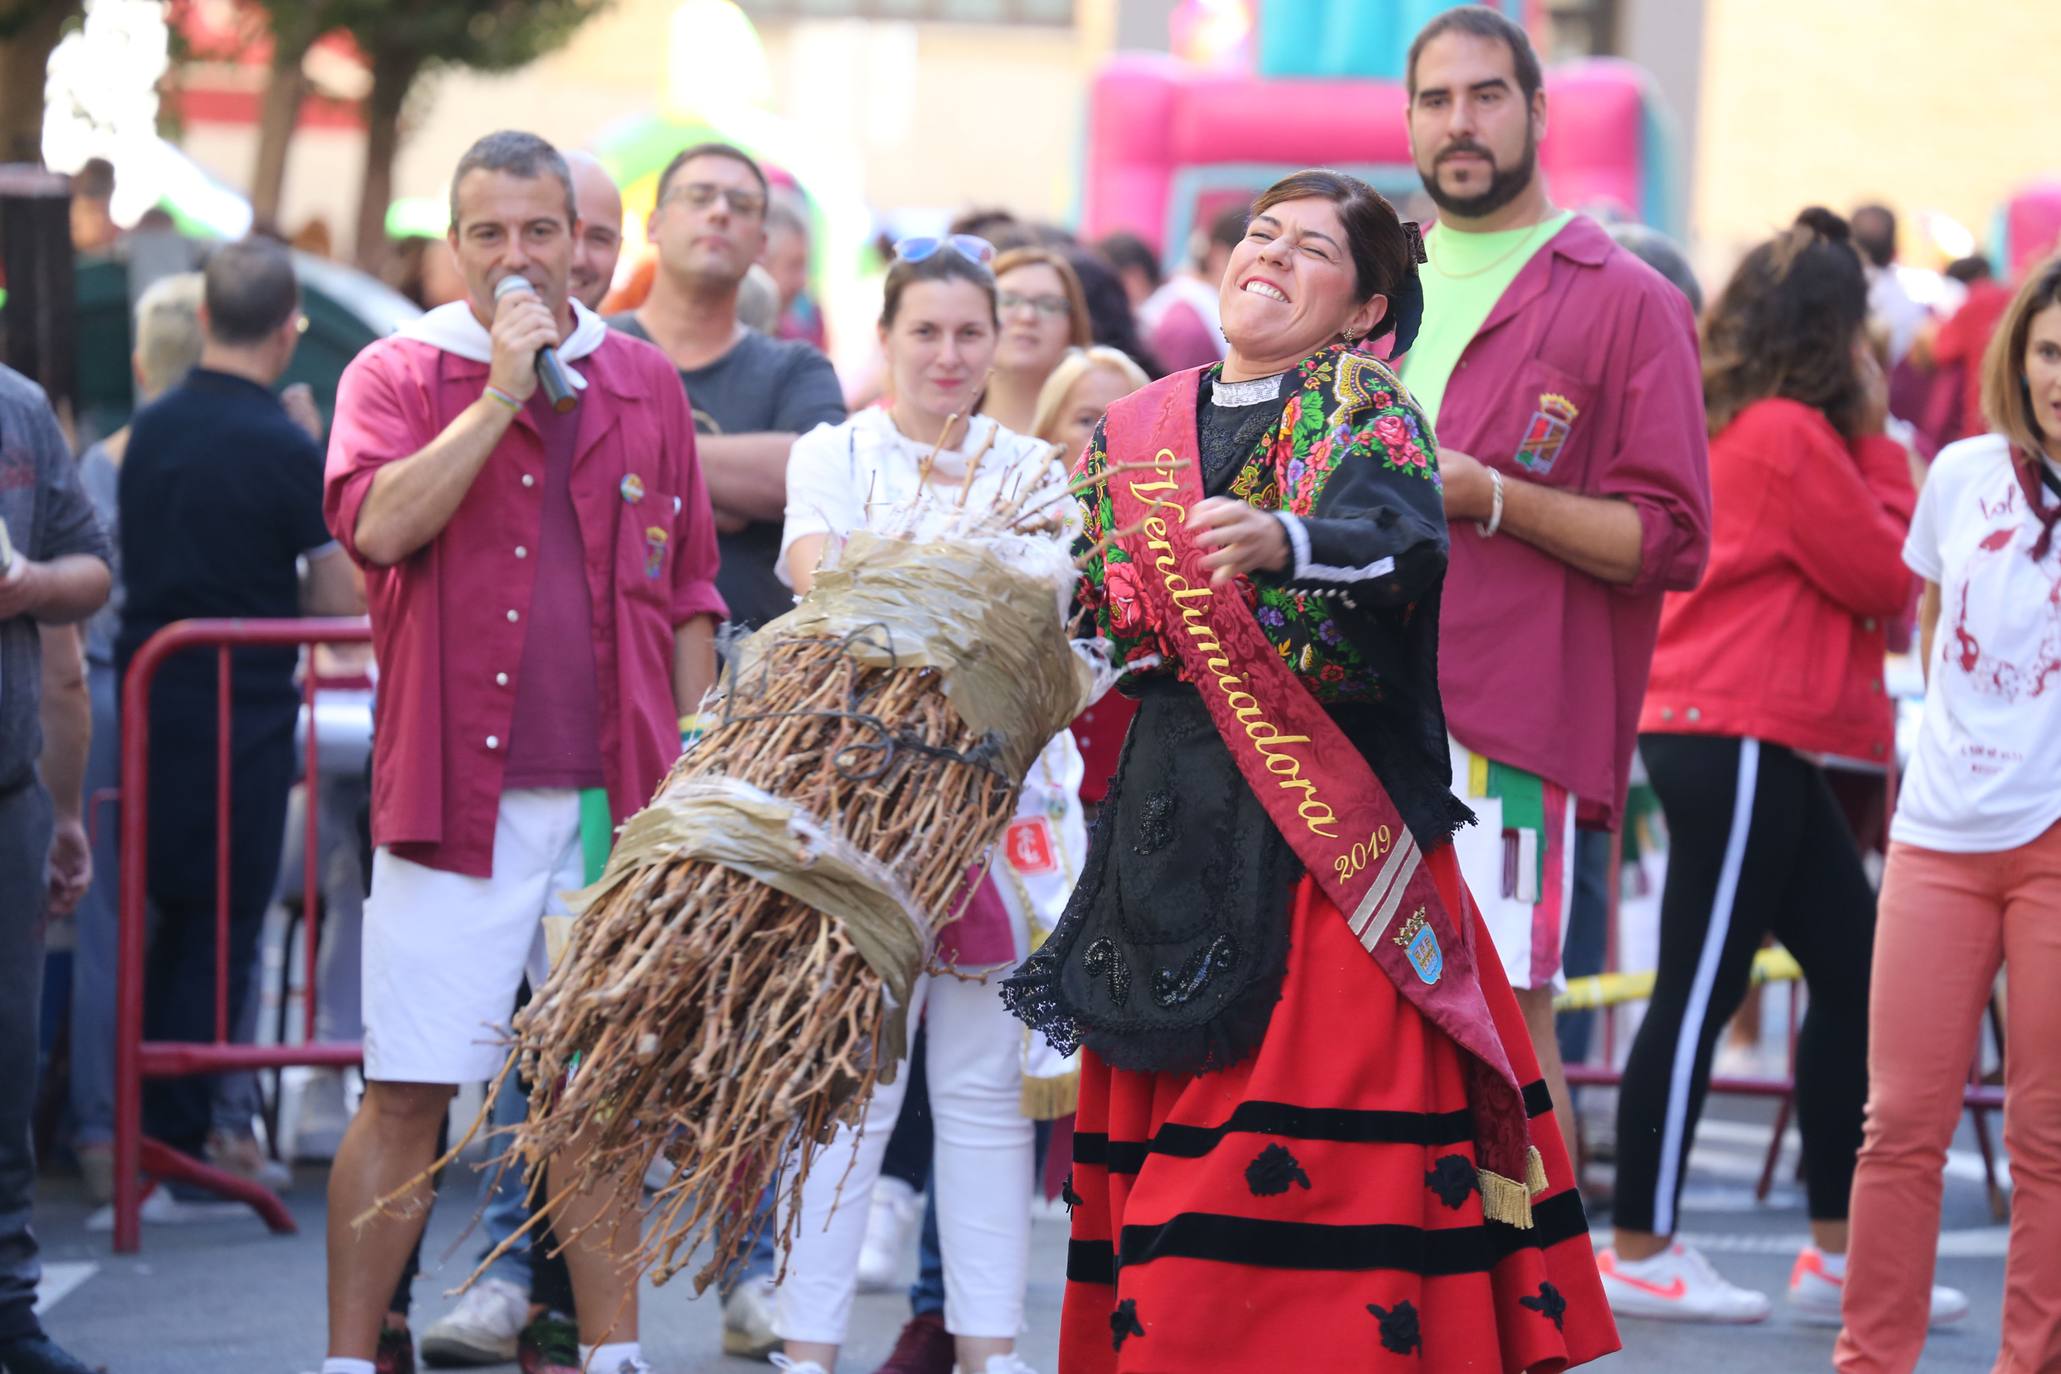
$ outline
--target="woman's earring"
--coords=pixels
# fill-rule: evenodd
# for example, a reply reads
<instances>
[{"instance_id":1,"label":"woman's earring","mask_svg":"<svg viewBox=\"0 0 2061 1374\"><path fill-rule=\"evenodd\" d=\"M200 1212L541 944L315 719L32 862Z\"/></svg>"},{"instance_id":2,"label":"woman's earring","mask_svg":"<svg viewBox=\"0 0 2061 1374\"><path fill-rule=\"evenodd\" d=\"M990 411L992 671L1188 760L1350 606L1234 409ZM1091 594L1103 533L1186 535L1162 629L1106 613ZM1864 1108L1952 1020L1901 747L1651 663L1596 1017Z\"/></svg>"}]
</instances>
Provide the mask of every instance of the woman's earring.
<instances>
[{"instance_id":1,"label":"woman's earring","mask_svg":"<svg viewBox=\"0 0 2061 1374\"><path fill-rule=\"evenodd\" d=\"M1346 345L1350 347L1356 343L1358 336L1356 332L1351 326L1347 326L1343 332L1343 339Z\"/></svg>"}]
</instances>

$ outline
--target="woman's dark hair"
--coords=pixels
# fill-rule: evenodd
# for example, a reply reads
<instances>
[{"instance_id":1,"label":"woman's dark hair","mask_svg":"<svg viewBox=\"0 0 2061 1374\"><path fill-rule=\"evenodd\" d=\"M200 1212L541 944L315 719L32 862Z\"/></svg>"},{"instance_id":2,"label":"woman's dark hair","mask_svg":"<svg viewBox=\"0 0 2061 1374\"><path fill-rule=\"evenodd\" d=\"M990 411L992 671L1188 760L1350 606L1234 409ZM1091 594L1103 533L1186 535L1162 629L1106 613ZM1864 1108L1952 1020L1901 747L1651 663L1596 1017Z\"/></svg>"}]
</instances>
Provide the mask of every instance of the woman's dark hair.
<instances>
[{"instance_id":1,"label":"woman's dark hair","mask_svg":"<svg viewBox=\"0 0 2061 1374\"><path fill-rule=\"evenodd\" d=\"M1129 356L1153 380L1165 374L1138 334L1135 315L1121 279L1116 271L1095 251L1078 247L1064 252L1082 289L1093 343L1114 348Z\"/></svg>"},{"instance_id":2,"label":"woman's dark hair","mask_svg":"<svg viewBox=\"0 0 2061 1374\"><path fill-rule=\"evenodd\" d=\"M1142 274L1150 285L1156 289L1162 282L1163 276L1157 255L1140 236L1129 231L1119 230L1106 235L1094 245L1095 252L1117 272L1136 271Z\"/></svg>"},{"instance_id":3,"label":"woman's dark hair","mask_svg":"<svg viewBox=\"0 0 2061 1374\"><path fill-rule=\"evenodd\" d=\"M1317 197L1333 204L1345 229L1354 270L1356 299L1363 302L1378 294L1388 298L1388 309L1366 337L1369 341L1395 333L1393 356L1408 351L1422 315L1422 294L1417 267L1423 256L1421 238L1403 224L1393 205L1361 179L1330 169L1308 169L1291 174L1273 184L1251 204L1251 217L1258 218L1279 203Z\"/></svg>"},{"instance_id":4,"label":"woman's dark hair","mask_svg":"<svg viewBox=\"0 0 2061 1374\"><path fill-rule=\"evenodd\" d=\"M1801 211L1794 224L1747 254L1704 317L1702 345L1704 389L1709 432L1715 436L1752 403L1778 396L1820 410L1844 437L1859 435L1866 399L1853 345L1867 318L1867 279L1847 221L1820 206Z\"/></svg>"},{"instance_id":5,"label":"woman's dark hair","mask_svg":"<svg viewBox=\"0 0 2061 1374\"><path fill-rule=\"evenodd\" d=\"M979 287L987 297L991 316L999 327L995 274L987 265L971 260L947 244L925 257L914 262L898 257L892 261L885 281L880 328L891 328L898 313L903 293L912 284L919 282L967 281Z\"/></svg>"}]
</instances>

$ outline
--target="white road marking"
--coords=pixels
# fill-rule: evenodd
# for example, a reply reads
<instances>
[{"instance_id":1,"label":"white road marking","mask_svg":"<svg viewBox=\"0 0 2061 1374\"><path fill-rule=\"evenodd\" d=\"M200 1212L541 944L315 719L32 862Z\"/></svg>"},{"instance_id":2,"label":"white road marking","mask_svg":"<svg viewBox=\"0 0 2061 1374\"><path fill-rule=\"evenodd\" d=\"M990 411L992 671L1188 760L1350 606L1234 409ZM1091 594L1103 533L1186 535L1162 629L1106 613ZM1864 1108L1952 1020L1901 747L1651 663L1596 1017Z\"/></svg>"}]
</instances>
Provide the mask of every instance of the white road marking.
<instances>
[{"instance_id":1,"label":"white road marking","mask_svg":"<svg viewBox=\"0 0 2061 1374\"><path fill-rule=\"evenodd\" d=\"M98 1271L99 1265L89 1262L73 1262L45 1261L42 1266L42 1277L33 1311L39 1316L46 1313Z\"/></svg>"}]
</instances>

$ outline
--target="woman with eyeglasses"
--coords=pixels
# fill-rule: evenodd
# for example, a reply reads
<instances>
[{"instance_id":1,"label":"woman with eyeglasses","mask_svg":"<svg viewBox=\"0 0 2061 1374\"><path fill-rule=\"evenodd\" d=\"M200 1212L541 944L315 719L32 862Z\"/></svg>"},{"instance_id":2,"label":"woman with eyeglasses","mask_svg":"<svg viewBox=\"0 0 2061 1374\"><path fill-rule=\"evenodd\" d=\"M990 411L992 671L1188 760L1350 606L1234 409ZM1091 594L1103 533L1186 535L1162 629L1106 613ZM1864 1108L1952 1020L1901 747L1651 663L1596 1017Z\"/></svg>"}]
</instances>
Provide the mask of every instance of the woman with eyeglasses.
<instances>
[{"instance_id":1,"label":"woman with eyeglasses","mask_svg":"<svg viewBox=\"0 0 2061 1374\"><path fill-rule=\"evenodd\" d=\"M1004 495L1064 482L1052 448L973 411L998 346L997 289L991 244L970 235L902 240L886 280L878 334L889 373L889 402L801 436L791 450L780 572L797 592L805 594L846 535L883 526L919 539L951 523L965 506L987 508ZM1051 927L1065 891L1037 876L1024 883L999 851L990 876L971 894L964 914L941 932L936 959L955 971L920 977L908 1017L928 1025L926 1079L936 1135L933 1174L945 1273L944 1325L964 1374L1030 1374L1015 1352L1028 1275L1034 1132L1022 1109L1024 1036L986 975L1014 964L1028 949L1028 921ZM846 1334L873 1190L909 1078L904 1071L875 1089L860 1132L843 1127L803 1186L800 1217L774 1324L786 1345L775 1366L802 1374L828 1374ZM1017 823L1045 826L1044 848L1068 875L1078 872L1086 844L1076 799L1081 764L1070 735L1062 733L1045 749L1022 793Z\"/></svg>"},{"instance_id":2,"label":"woman with eyeglasses","mask_svg":"<svg viewBox=\"0 0 2061 1374\"><path fill-rule=\"evenodd\" d=\"M1082 475L1104 479L1086 498L1082 598L1139 703L1072 899L1053 934L1004 986L1004 998L1033 1029L1082 1054L1059 1374L1159 1374L1163 1371L1559 1371L1617 1348L1573 1178L1523 1021L1453 857L1450 835L1470 815L1453 794L1435 657L1448 535L1430 426L1392 371L1357 345L1386 335L1406 351L1422 316L1421 239L1371 187L1349 175L1315 169L1287 177L1260 196L1220 287L1227 360L1168 376L1112 404L1081 458Z\"/></svg>"},{"instance_id":3,"label":"woman with eyeglasses","mask_svg":"<svg viewBox=\"0 0 2061 1374\"><path fill-rule=\"evenodd\" d=\"M1040 389L1070 348L1086 348L1092 341L1092 325L1079 277L1062 254L1041 246L1007 249L994 261L1000 334L993 362L994 371L981 410L1020 434L1032 431Z\"/></svg>"}]
</instances>

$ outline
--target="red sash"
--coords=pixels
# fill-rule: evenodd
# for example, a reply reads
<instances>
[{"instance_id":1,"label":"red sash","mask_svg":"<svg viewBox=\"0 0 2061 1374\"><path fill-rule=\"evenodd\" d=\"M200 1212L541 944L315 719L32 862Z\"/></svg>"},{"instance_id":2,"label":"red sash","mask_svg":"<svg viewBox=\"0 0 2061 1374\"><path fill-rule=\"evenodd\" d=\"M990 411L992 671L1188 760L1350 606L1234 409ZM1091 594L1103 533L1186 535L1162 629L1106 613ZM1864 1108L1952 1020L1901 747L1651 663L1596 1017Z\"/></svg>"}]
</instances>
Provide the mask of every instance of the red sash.
<instances>
[{"instance_id":1,"label":"red sash","mask_svg":"<svg viewBox=\"0 0 2061 1374\"><path fill-rule=\"evenodd\" d=\"M1203 498L1195 417L1199 370L1165 378L1116 404L1107 414L1105 432L1109 464L1150 462L1108 479L1120 540L1163 640L1179 658L1247 782L1320 888L1347 919L1352 932L1406 999L1468 1054L1470 1095L1485 1211L1493 1218L1528 1227L1531 1194L1543 1188L1521 1092L1476 978L1472 922L1446 912L1417 843L1368 764L1275 650L1241 597L1214 594L1199 550L1185 529L1188 509Z\"/></svg>"}]
</instances>

